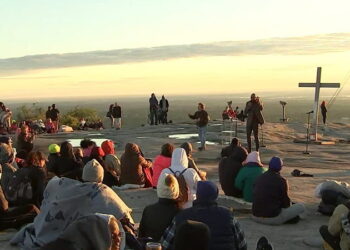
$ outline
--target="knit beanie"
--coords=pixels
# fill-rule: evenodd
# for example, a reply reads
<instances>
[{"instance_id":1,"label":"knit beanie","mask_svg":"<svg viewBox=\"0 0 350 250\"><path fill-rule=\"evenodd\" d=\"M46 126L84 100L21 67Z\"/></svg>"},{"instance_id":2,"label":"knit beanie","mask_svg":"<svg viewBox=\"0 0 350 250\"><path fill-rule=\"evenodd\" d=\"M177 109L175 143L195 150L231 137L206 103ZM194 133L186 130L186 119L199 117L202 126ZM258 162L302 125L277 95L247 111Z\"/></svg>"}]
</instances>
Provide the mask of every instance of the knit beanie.
<instances>
[{"instance_id":1,"label":"knit beanie","mask_svg":"<svg viewBox=\"0 0 350 250\"><path fill-rule=\"evenodd\" d=\"M281 158L274 156L276 157L272 157L269 163L269 169L273 170L277 172L279 172L281 169L283 165L283 162Z\"/></svg>"},{"instance_id":2,"label":"knit beanie","mask_svg":"<svg viewBox=\"0 0 350 250\"><path fill-rule=\"evenodd\" d=\"M173 175L169 174L163 174L165 175L161 175L158 181L157 188L157 194L159 198L163 198L170 199L174 200L178 198L179 194L179 185L177 180Z\"/></svg>"},{"instance_id":3,"label":"knit beanie","mask_svg":"<svg viewBox=\"0 0 350 250\"><path fill-rule=\"evenodd\" d=\"M52 154L59 153L60 151L60 146L56 144L52 144L50 145L49 145L48 149L50 154Z\"/></svg>"},{"instance_id":4,"label":"knit beanie","mask_svg":"<svg viewBox=\"0 0 350 250\"><path fill-rule=\"evenodd\" d=\"M261 160L260 157L259 152L255 151L252 151L252 152L248 154L246 161L248 163L253 162L258 164L262 166Z\"/></svg>"},{"instance_id":5,"label":"knit beanie","mask_svg":"<svg viewBox=\"0 0 350 250\"><path fill-rule=\"evenodd\" d=\"M197 201L201 202L202 201L213 201L217 200L218 196L218 188L216 184L210 181L198 181L197 186L197 191L196 195L197 197Z\"/></svg>"},{"instance_id":6,"label":"knit beanie","mask_svg":"<svg viewBox=\"0 0 350 250\"><path fill-rule=\"evenodd\" d=\"M102 183L102 181L104 177L104 170L100 163L94 159L88 162L87 162L83 169L83 172L82 177L83 181L92 182Z\"/></svg>"}]
</instances>

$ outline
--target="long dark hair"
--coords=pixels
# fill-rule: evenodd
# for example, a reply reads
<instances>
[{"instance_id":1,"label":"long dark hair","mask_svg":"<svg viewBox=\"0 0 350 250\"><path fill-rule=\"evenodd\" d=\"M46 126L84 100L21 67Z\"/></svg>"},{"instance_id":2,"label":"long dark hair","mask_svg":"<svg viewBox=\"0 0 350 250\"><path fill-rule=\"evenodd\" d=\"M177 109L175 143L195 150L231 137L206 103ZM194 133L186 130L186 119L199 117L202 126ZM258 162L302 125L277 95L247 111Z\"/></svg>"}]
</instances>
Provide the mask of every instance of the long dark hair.
<instances>
[{"instance_id":1,"label":"long dark hair","mask_svg":"<svg viewBox=\"0 0 350 250\"><path fill-rule=\"evenodd\" d=\"M74 154L73 147L71 143L67 141L66 141L61 144L60 151L61 157L75 160L76 159Z\"/></svg>"},{"instance_id":2,"label":"long dark hair","mask_svg":"<svg viewBox=\"0 0 350 250\"><path fill-rule=\"evenodd\" d=\"M110 104L109 109L110 113L112 111L114 104Z\"/></svg>"}]
</instances>

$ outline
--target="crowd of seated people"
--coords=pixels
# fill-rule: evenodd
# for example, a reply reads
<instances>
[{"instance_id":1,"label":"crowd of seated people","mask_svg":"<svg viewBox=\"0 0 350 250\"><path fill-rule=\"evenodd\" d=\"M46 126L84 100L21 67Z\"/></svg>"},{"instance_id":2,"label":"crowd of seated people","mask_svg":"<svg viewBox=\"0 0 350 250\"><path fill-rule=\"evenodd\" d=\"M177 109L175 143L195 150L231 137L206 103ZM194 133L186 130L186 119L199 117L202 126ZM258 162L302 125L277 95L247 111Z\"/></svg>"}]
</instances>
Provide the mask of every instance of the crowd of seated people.
<instances>
[{"instance_id":1,"label":"crowd of seated people","mask_svg":"<svg viewBox=\"0 0 350 250\"><path fill-rule=\"evenodd\" d=\"M87 139L81 140L81 147L75 148L67 141L57 144L51 144L48 148L48 158L40 151L33 150L33 141L31 147L23 146L21 150L30 148L19 162L9 137L0 137L0 230L14 228L19 230L10 243L25 248L57 249L57 246L69 249L78 249L91 244L100 249L123 249L127 246L133 249L143 249L146 241L159 242L164 249L247 249L247 243L241 226L230 210L217 204L219 190L215 183L208 181L205 173L198 168L192 155L192 147L190 143L185 143L178 148L168 143L162 145L160 154L152 161L145 156L139 146L134 143L127 143L120 159L116 156L115 143L110 140L104 141L99 148L93 140ZM301 219L307 218L305 206L300 203L293 203L289 196L289 186L287 180L280 174L284 164L280 157L272 157L266 169L261 161L259 152L254 151L249 154L236 138L231 144L221 152L222 157L218 168L220 184L225 195L236 197L252 203L252 212L251 219L257 223L272 225L279 225L287 223L296 223ZM326 242L335 249L348 249L350 243L349 230L350 206L346 199L335 208L328 225L320 227L320 233ZM116 186L130 188L154 187L159 201L144 208L138 231L133 224L132 211L114 191ZM258 242L266 247L261 249L272 249L270 244L264 238ZM28 138L28 128L22 126L22 138ZM24 139L19 145L29 143Z\"/></svg>"}]
</instances>

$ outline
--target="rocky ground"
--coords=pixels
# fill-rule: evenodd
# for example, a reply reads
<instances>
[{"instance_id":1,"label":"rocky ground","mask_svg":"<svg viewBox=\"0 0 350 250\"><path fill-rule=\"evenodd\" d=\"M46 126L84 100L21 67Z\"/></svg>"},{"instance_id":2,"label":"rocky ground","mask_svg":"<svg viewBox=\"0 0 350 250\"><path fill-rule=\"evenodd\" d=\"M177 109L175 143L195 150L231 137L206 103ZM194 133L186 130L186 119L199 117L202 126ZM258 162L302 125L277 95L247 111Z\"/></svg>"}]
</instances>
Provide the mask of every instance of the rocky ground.
<instances>
[{"instance_id":1,"label":"rocky ground","mask_svg":"<svg viewBox=\"0 0 350 250\"><path fill-rule=\"evenodd\" d=\"M294 123L289 124L269 123L264 125L264 143L267 147L262 147L260 151L263 163L267 165L270 158L275 155L283 158L286 166L282 170L282 175L288 179L290 187L290 195L293 201L304 203L308 210L308 217L297 224L278 226L269 226L257 224L250 219L249 205L229 199L220 194L219 203L229 207L234 211L245 232L248 243L248 249L255 249L255 245L258 238L263 235L270 239L276 249L310 249L308 248L320 249L321 243L318 231L319 226L327 223L328 217L316 213L319 199L314 196L314 191L316 186L327 179L332 179L344 181L350 183L350 170L349 166L350 160L350 125L342 124L330 124L327 128L320 130L322 140L334 141L335 145L323 145L311 144L309 148L311 155L301 154L305 149L305 144L299 143L293 143L295 139L304 140L306 128L304 124ZM73 143L87 137L98 140L110 139L115 141L118 157L122 154L126 142L133 142L139 144L147 158L153 158L160 153L161 144L169 142L178 146L188 140L197 148L197 137L190 135L197 133L194 124L170 124L172 125L146 126L133 129L124 129L119 130L107 129L100 131L79 131L71 133L60 133L53 135L39 135L35 142L36 148L47 152L47 146L52 143L60 143L65 140L77 139ZM219 160L219 154L222 147L222 132L223 128L220 121L214 121L209 125L207 140L211 142L206 151L194 151L194 157L200 169L206 171L208 179L218 183L218 175L217 171ZM157 200L155 191L151 189L138 190L116 191L133 210L133 216L136 222L140 221L143 208ZM12 230L0 233L0 249L17 249L8 245L8 241L14 233ZM315 176L313 177L292 177L290 173L294 169L298 169ZM238 124L238 136L245 145L245 129L243 124ZM177 139L179 134L183 137L190 137L183 139ZM229 140L226 136L224 139Z\"/></svg>"}]
</instances>

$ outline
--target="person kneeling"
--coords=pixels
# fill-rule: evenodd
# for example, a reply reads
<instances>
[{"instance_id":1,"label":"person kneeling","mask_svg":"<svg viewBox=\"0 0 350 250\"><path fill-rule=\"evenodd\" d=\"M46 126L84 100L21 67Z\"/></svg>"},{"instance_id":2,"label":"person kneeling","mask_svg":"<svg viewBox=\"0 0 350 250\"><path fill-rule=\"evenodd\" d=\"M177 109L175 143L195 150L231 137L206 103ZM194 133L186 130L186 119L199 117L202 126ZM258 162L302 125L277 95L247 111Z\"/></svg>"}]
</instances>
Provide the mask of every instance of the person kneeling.
<instances>
[{"instance_id":1,"label":"person kneeling","mask_svg":"<svg viewBox=\"0 0 350 250\"><path fill-rule=\"evenodd\" d=\"M305 208L303 204L293 204L292 206L288 193L288 181L280 175L280 172L284 162L278 157L273 157L270 161L268 171L263 174L256 180L253 191L253 204L252 208L253 216L253 220L259 223L274 225L278 225L290 222L297 222L301 214L305 212Z\"/></svg>"}]
</instances>

